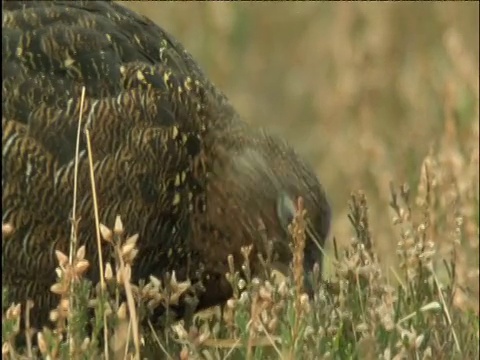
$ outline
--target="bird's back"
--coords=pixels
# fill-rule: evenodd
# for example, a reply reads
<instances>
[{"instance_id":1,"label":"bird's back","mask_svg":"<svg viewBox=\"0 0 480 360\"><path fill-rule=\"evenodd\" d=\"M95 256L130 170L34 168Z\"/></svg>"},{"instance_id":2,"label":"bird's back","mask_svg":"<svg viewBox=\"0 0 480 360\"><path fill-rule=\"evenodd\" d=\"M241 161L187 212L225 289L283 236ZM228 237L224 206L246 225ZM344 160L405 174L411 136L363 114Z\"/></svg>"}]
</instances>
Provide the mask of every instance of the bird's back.
<instances>
[{"instance_id":1,"label":"bird's back","mask_svg":"<svg viewBox=\"0 0 480 360\"><path fill-rule=\"evenodd\" d=\"M191 57L172 37L150 21L114 3L91 1L51 1L45 2L9 1L3 3L2 48L3 79L2 84L3 107L2 126L2 192L3 223L10 223L15 230L2 244L2 279L14 300L23 301L28 297L34 299L36 311L44 312L56 305L57 298L48 290L55 281L55 249L68 253L73 199L77 129L80 120L83 129L89 129L101 222L112 225L116 215L121 214L127 232L140 234L139 262L133 273L138 278L176 268L184 278L189 255L187 240L191 234L190 218L195 209L204 207L204 185L206 169L203 159L203 139L213 128L225 126L236 117L225 96L208 81ZM86 140L83 131L80 140L76 213L80 220L78 231L79 243L86 244L92 269L91 276L98 279L92 197ZM86 95L81 102L83 87Z\"/></svg>"}]
</instances>

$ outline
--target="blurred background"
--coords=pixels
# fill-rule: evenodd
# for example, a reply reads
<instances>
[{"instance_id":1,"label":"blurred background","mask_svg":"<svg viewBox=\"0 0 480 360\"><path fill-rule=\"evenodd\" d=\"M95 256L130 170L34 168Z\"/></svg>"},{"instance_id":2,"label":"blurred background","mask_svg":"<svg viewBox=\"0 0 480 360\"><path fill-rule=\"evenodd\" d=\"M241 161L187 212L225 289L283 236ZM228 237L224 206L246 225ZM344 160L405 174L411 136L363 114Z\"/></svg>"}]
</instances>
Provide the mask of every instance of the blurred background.
<instances>
[{"instance_id":1,"label":"blurred background","mask_svg":"<svg viewBox=\"0 0 480 360\"><path fill-rule=\"evenodd\" d=\"M240 3L228 2L132 2L123 4L151 18L178 39L195 58L211 80L226 93L245 121L263 126L284 137L313 164L329 195L334 212L331 236L335 236L339 244L347 244L353 233L347 217L349 196L353 190L363 190L367 195L373 239L385 265L395 258L395 247L399 239L398 231L394 227L388 205L390 198L389 183L409 183L412 189L417 190L425 157L433 152L447 155L449 165L458 170L457 175L475 188L468 210L476 225L472 234L476 240L469 244L478 251L478 140L479 42L479 2L390 2L376 3L362 2Z\"/></svg>"}]
</instances>

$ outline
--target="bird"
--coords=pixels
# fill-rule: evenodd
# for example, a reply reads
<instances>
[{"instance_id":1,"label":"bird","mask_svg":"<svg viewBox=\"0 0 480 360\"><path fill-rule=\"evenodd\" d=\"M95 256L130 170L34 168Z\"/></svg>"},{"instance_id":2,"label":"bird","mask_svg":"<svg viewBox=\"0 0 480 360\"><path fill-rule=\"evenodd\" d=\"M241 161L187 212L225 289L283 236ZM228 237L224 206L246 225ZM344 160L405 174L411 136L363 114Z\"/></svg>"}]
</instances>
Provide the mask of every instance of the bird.
<instances>
[{"instance_id":1,"label":"bird","mask_svg":"<svg viewBox=\"0 0 480 360\"><path fill-rule=\"evenodd\" d=\"M126 232L138 234L138 253L132 267L132 281L137 282L175 272L177 280L203 284L195 311L223 303L232 296L232 288L225 278L230 254L238 265L242 260L242 247L252 245L253 255L262 253L260 222L273 241L278 263L287 265L291 261L289 225L295 214L297 197L302 197L308 218L308 227L303 264L305 271L311 271L315 263L322 264L322 250L330 229L331 211L326 192L314 170L286 140L244 121L226 95L211 82L191 55L172 35L149 19L112 1L4 1L2 18L2 223L11 225L14 231L2 240L2 282L14 302L34 301L35 309L30 320L33 327L40 328L48 322L48 312L58 304L58 297L50 289L56 280L57 250L69 254L73 194L76 190L77 236L78 246L83 245L92 264L85 275L95 283L99 281L98 258L90 167L93 167L99 222L111 225L120 215ZM79 125L83 134L88 130L91 148L91 162L86 136L77 137ZM110 252L106 244L101 250L105 260Z\"/></svg>"}]
</instances>

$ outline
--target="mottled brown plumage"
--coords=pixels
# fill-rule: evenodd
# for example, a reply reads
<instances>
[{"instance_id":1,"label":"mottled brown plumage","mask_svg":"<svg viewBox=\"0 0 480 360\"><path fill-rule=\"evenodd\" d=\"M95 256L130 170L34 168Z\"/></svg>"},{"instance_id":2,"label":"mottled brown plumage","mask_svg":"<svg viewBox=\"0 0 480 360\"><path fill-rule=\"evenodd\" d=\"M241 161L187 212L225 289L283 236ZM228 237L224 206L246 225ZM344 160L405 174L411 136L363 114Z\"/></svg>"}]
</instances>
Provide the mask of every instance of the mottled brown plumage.
<instances>
[{"instance_id":1,"label":"mottled brown plumage","mask_svg":"<svg viewBox=\"0 0 480 360\"><path fill-rule=\"evenodd\" d=\"M231 295L224 276L228 253L240 261L240 246L250 244L259 245L258 221L262 220L275 244L280 263L289 264L287 225L292 216L295 198L303 195L310 220L310 233L305 254L305 267L309 271L316 261L321 263L321 253L317 245L323 245L329 227L330 211L324 192L313 171L286 143L242 122L224 94L215 88L180 44L155 24L115 3L90 1L3 2L2 83L3 106L2 127L2 194L3 222L13 225L15 232L2 242L2 281L9 289L14 301L24 301L28 296L36 302L34 325L45 325L48 311L56 305L58 300L48 289L55 281L55 248L68 254L73 196L75 148L82 87L86 89L82 118L83 128L90 131L101 223L112 224L117 214L121 215L128 233L140 233L139 252L133 271L134 281L154 275L160 278L165 272L175 270L178 279L203 280L206 292L199 294L199 309L222 302ZM77 213L80 219L78 232L79 242L87 246L87 256L92 265L87 276L98 281L96 244L89 170L85 140L82 135L80 146ZM104 259L109 256L106 245Z\"/></svg>"}]
</instances>

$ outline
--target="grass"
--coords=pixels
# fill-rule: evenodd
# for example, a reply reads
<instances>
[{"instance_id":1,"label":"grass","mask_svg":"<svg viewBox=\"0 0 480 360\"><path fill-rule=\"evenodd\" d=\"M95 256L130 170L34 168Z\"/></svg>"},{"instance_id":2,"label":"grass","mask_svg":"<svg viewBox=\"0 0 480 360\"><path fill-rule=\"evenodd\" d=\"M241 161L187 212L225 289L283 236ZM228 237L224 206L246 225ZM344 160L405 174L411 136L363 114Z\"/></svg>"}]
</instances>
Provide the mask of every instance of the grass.
<instances>
[{"instance_id":1,"label":"grass","mask_svg":"<svg viewBox=\"0 0 480 360\"><path fill-rule=\"evenodd\" d=\"M116 264L105 264L104 285L97 284L98 298L89 298L90 283L81 277L89 265L83 246L78 250L70 263L67 255L57 252L60 271L59 281L51 290L61 295L58 308L52 311L51 319L55 321L57 331L64 331L66 318L70 319L69 342L61 343L55 333L46 329L37 335L38 352L28 348L24 353L49 359L122 358L156 358L161 354L166 358L195 359L273 359L320 358L405 359L473 359L479 357L478 300L473 280L478 274L478 266L469 268L464 261L468 256L463 245L478 241L478 213L467 216L462 211L474 199L462 197L458 185L445 194L443 181L466 182L468 169L459 173L461 178L449 178L453 170L434 153L425 158L415 192L405 184L399 186L391 185L390 204L392 219L401 240L392 245L399 259L399 267L388 272L383 271L375 245L377 240L370 226L368 203L365 194L360 191L353 193L349 202L352 233L349 246L340 249L334 242L333 275L322 282L318 266L311 274L303 274L303 253L305 237L305 213L300 205L291 227L293 257L290 277L271 277L262 279L251 276L248 263L250 247L243 249L245 278L232 265L227 277L235 291L222 310L212 309L196 316L193 326L187 329L182 322L175 323L159 332L151 331L152 325L136 328L145 322L147 309L161 303L172 303L191 285L178 283L173 273L169 285L154 279L147 285L129 284L130 265L135 261L137 235L125 239L122 222L118 217L112 229L99 224L100 235L115 248ZM22 311L20 304L13 304L5 310L2 324L3 352L5 358L22 359L14 344ZM438 233L448 236L452 245L450 256L440 257L435 239ZM303 276L312 276L316 294L311 302L303 290ZM88 306L95 308L92 333L85 333L89 319ZM477 183L467 181L463 191L475 194ZM122 289L129 295L127 303L120 301L119 293ZM101 331L107 331L105 348L100 345ZM72 296L76 305L68 311L68 302ZM469 232L472 221L477 231ZM454 205L445 196L456 198Z\"/></svg>"},{"instance_id":2,"label":"grass","mask_svg":"<svg viewBox=\"0 0 480 360\"><path fill-rule=\"evenodd\" d=\"M285 136L315 165L334 206L334 224L326 251L325 268L304 275L301 268L304 213L298 213L291 228L294 257L290 277L240 278L238 270L232 267L226 276L236 291L221 311L215 308L197 315L190 329L182 323L168 324L162 332L151 331L155 326L144 321L147 310L163 302L175 302L190 284L178 283L173 273L167 284L152 278L149 284L129 284L129 268L135 260L135 238L126 238L120 219L114 224L97 225L100 241L107 241L117 251L115 264L90 264L80 249L57 256L62 269L57 288L60 306L51 313L58 329L68 326L69 342L60 344L54 333L44 330L38 338L39 349L15 347L19 321L27 319L29 304L12 304L2 300L2 357L8 359L38 358L63 359L107 358L254 359L474 359L479 357L479 244L478 3L412 4L277 4L167 4L163 6L132 2L129 6L142 10L170 30L200 61L208 74L229 96L246 120L264 125ZM82 277L85 266L101 266L104 285L92 284ZM302 290L303 276L313 276L316 297L310 302ZM127 290L131 301L123 302L118 293ZM99 290L95 299L89 296L93 286ZM202 16L189 15L193 6ZM8 236L9 226L2 226L2 233ZM73 304L66 313L66 300ZM94 319L86 309L94 309Z\"/></svg>"},{"instance_id":3,"label":"grass","mask_svg":"<svg viewBox=\"0 0 480 360\"><path fill-rule=\"evenodd\" d=\"M126 314L145 314L153 299L174 301L175 295L188 287L177 283L172 275L170 284L164 286L154 278L149 285L139 286L129 283L129 269L134 258L137 235L123 240L123 225L118 217L113 229L100 225L101 238L116 247L117 264L105 266L105 292L97 299L86 299L90 285L81 275L88 265L83 248L79 249L70 268L67 255L58 253L59 266L66 271L59 278L65 279L69 269L74 270L77 282L73 288L77 306L70 318L74 325L69 328L71 344L61 344L52 332L45 330L38 335L39 351L43 358L75 359L108 357L93 336L85 333L88 316L85 305L94 306L97 314L92 334L99 334L107 320L110 359L140 358L140 352L149 358L161 353L166 358L197 359L265 359L327 358L398 359L473 359L478 357L478 304L463 275L462 242L473 241L466 232L466 225L471 220L457 214L459 208L453 207L447 209L455 219L450 230L441 230L451 235L452 253L439 265L435 265L438 250L431 236L439 230L432 219L441 212L434 211L434 199L443 196L434 181L436 175L427 165L436 158L431 154L425 161L417 192L404 185L391 187L391 208L394 214L392 221L396 225L401 239L395 246L401 266L390 274L383 272L375 246L375 238L369 226L367 198L363 192L353 192L350 202L350 219L353 235L347 248L336 249L334 259L334 276L324 282L320 280L320 268L316 268L312 274L316 288L312 302L302 290L304 276L302 267L305 230L304 215L301 206L291 226L293 258L290 277L263 280L249 276L249 247L244 250L247 279L241 279L237 270L232 268L226 276L236 290L234 297L227 302L222 312L213 310L197 316L192 327L187 330L181 321L158 333L149 332L144 326L142 335L134 335L136 317ZM24 358L14 350L14 341L22 308L18 305L13 305L4 311L2 334L4 340L3 349L5 358ZM67 313L61 311L63 299L52 313L58 329L62 329ZM118 290L123 289L138 300L134 308L119 301ZM51 289L64 296L71 287L59 284ZM448 274L442 282L441 271Z\"/></svg>"}]
</instances>

